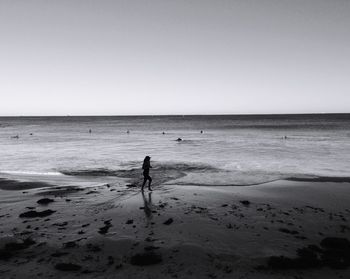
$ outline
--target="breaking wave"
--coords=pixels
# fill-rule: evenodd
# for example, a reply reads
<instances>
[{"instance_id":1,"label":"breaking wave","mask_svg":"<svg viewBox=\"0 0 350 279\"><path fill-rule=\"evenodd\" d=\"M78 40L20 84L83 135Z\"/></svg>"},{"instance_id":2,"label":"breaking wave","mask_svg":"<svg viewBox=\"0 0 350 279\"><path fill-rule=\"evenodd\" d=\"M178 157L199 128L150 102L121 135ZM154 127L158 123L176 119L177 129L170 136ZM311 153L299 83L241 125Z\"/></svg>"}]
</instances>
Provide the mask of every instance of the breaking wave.
<instances>
[{"instance_id":1,"label":"breaking wave","mask_svg":"<svg viewBox=\"0 0 350 279\"><path fill-rule=\"evenodd\" d=\"M29 171L21 171L17 170L13 171L9 170L1 170L0 173L4 174L17 175L25 175L42 176L40 175L49 176L58 176L63 174L59 172L50 171L50 172Z\"/></svg>"}]
</instances>

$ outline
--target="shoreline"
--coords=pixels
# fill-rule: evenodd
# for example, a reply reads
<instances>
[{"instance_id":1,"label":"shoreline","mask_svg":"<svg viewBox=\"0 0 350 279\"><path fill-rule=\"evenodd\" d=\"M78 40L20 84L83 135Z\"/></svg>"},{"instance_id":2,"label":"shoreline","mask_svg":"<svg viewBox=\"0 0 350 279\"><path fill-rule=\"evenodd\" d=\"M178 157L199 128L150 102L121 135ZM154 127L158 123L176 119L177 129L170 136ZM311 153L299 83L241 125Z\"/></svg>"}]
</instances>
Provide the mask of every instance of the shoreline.
<instances>
[{"instance_id":1,"label":"shoreline","mask_svg":"<svg viewBox=\"0 0 350 279\"><path fill-rule=\"evenodd\" d=\"M327 267L321 268L276 270L267 268L268 259L273 256L295 257L297 249L310 245L318 245L326 237L346 238L350 235L348 202L350 198L350 183L276 181L257 186L231 187L213 187L162 185L156 186L151 194L146 190L143 196L139 188L127 187L125 181L75 188L64 186L28 189L24 192L0 190L2 199L0 211L0 252L9 243L22 243L27 237L36 242L23 250L13 251L8 259L0 259L0 270L6 278L24 278L40 274L44 278L73 278L80 274L86 278L187 278L228 278L243 276L247 278L294 278L301 274L302 278L339 278L349 276L349 269L337 270ZM160 256L150 266L138 265L136 256L146 253ZM45 212L50 215L44 217L24 218L19 216L28 211ZM57 264L70 263L72 269L76 265L77 270L62 271ZM41 198L53 199L46 205L36 203Z\"/></svg>"},{"instance_id":2,"label":"shoreline","mask_svg":"<svg viewBox=\"0 0 350 279\"><path fill-rule=\"evenodd\" d=\"M81 118L85 117L98 118L129 117L151 117L149 118L158 117L182 117L186 116L191 117L226 116L248 117L265 116L273 116L277 117L284 116L297 116L295 117L302 116L349 116L350 114L349 112L315 112L309 113L307 112L301 113L275 113L274 114L268 113L255 113L257 114L252 113L234 114L230 113L220 114L155 114L135 114L113 115L108 114L106 115L23 115L0 115L0 118L6 119L7 118Z\"/></svg>"}]
</instances>

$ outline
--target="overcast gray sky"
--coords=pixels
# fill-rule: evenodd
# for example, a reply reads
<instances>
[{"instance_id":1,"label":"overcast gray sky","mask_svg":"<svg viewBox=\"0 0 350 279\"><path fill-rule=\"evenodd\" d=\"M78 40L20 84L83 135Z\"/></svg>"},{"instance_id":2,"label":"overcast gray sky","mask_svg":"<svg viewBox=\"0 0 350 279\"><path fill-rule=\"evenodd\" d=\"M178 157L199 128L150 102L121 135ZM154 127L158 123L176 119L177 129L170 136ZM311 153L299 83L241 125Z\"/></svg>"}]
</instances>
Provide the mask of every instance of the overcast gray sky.
<instances>
[{"instance_id":1,"label":"overcast gray sky","mask_svg":"<svg viewBox=\"0 0 350 279\"><path fill-rule=\"evenodd\" d=\"M0 0L0 115L68 115L181 114L346 112L350 112L350 0L226 0L128 0L122 1L92 0Z\"/></svg>"}]
</instances>

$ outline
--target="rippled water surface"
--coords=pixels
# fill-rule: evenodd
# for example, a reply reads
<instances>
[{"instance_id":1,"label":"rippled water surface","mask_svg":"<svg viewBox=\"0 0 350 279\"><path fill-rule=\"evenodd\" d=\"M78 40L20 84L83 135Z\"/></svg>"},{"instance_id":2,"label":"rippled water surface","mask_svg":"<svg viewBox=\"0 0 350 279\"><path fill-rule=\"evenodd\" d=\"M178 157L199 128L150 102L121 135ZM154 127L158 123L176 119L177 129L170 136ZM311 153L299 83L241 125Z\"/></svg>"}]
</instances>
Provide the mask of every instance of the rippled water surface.
<instances>
[{"instance_id":1,"label":"rippled water surface","mask_svg":"<svg viewBox=\"0 0 350 279\"><path fill-rule=\"evenodd\" d=\"M299 115L261 116L188 116L108 117L74 117L0 118L0 173L16 175L26 174L37 175L43 174L54 175L71 175L112 176L131 177L138 173L144 157L149 154L152 158L153 172L159 180L165 181L175 179L177 184L214 185L246 185L284 178L329 177L350 177L350 114L340 115ZM183 141L175 141L179 137Z\"/></svg>"}]
</instances>

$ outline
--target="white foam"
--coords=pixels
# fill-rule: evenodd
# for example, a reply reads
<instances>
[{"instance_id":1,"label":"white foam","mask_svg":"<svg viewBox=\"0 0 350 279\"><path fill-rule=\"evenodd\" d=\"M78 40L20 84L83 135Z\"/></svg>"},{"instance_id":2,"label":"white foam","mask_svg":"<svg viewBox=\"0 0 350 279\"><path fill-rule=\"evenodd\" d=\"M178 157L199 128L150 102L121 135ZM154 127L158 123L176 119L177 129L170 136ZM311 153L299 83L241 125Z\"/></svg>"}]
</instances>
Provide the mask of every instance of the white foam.
<instances>
[{"instance_id":1,"label":"white foam","mask_svg":"<svg viewBox=\"0 0 350 279\"><path fill-rule=\"evenodd\" d=\"M58 172L45 172L29 171L25 171L13 170L15 171L9 170L0 170L0 173L3 174L20 175L25 175L42 176L59 176L63 175L62 173Z\"/></svg>"}]
</instances>

